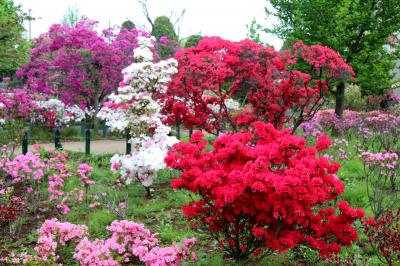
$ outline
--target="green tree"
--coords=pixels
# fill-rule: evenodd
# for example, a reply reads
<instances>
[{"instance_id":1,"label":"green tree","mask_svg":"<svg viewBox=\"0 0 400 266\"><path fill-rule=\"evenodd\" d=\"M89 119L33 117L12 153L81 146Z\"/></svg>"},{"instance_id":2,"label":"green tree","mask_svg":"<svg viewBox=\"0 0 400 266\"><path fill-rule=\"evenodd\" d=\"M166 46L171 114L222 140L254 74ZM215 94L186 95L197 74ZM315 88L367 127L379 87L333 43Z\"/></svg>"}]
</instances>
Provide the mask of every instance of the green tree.
<instances>
[{"instance_id":1,"label":"green tree","mask_svg":"<svg viewBox=\"0 0 400 266\"><path fill-rule=\"evenodd\" d=\"M260 37L260 31L262 31L264 30L262 26L257 22L255 18L253 18L253 19L249 25L246 25L247 31L247 37L254 41L255 42L265 46L268 46L273 48L273 46L267 43L262 41Z\"/></svg>"},{"instance_id":2,"label":"green tree","mask_svg":"<svg viewBox=\"0 0 400 266\"><path fill-rule=\"evenodd\" d=\"M166 36L169 40L173 40L178 41L178 37L174 29L174 27L172 23L168 17L164 16L158 16L154 21L152 28L151 34L158 40L163 36Z\"/></svg>"},{"instance_id":3,"label":"green tree","mask_svg":"<svg viewBox=\"0 0 400 266\"><path fill-rule=\"evenodd\" d=\"M62 24L67 25L71 27L73 27L80 21L81 17L79 7L76 5L72 5L74 6L68 6L67 10L66 10L64 15L61 21Z\"/></svg>"},{"instance_id":4,"label":"green tree","mask_svg":"<svg viewBox=\"0 0 400 266\"><path fill-rule=\"evenodd\" d=\"M395 60L399 57L399 53L391 53L384 47L388 39L400 29L400 7L399 0L275 0L266 0L270 4L265 9L268 16L276 16L280 22L271 28L267 28L266 32L275 34L285 41L284 48L289 46L300 39L307 44L319 44L331 47L338 52L346 62L352 66L356 73L356 82L362 89L363 94L377 94L391 87L392 79L389 71L395 66ZM341 81L336 88L336 102L335 111L337 115L343 116L345 84Z\"/></svg>"},{"instance_id":5,"label":"green tree","mask_svg":"<svg viewBox=\"0 0 400 266\"><path fill-rule=\"evenodd\" d=\"M130 31L131 30L134 28L135 28L135 24L131 21L129 20L127 20L123 22L121 26L121 30L126 29Z\"/></svg>"},{"instance_id":6,"label":"green tree","mask_svg":"<svg viewBox=\"0 0 400 266\"><path fill-rule=\"evenodd\" d=\"M26 13L22 12L21 7L17 5L16 6L12 0L0 0L0 76L11 76L21 65L29 60L29 51L31 44L23 35L25 31L23 24L24 20L29 18Z\"/></svg>"},{"instance_id":7,"label":"green tree","mask_svg":"<svg viewBox=\"0 0 400 266\"><path fill-rule=\"evenodd\" d=\"M200 42L203 37L200 35L192 35L188 37L185 42L184 47L186 48L193 47L197 46L199 42Z\"/></svg>"}]
</instances>

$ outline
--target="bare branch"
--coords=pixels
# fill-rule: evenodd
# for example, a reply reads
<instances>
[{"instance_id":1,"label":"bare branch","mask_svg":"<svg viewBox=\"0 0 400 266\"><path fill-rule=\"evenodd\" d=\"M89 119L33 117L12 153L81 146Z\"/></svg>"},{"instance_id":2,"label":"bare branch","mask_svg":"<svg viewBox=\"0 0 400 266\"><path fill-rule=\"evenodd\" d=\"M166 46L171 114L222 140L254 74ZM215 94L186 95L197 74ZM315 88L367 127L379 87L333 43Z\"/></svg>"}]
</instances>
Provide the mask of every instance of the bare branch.
<instances>
[{"instance_id":1,"label":"bare branch","mask_svg":"<svg viewBox=\"0 0 400 266\"><path fill-rule=\"evenodd\" d=\"M142 11L145 17L150 24L153 29L154 24L152 20L148 10L147 4L147 0L138 0L139 3L142 7Z\"/></svg>"},{"instance_id":2,"label":"bare branch","mask_svg":"<svg viewBox=\"0 0 400 266\"><path fill-rule=\"evenodd\" d=\"M180 15L176 17L175 22L173 24L175 31L178 37L179 40L180 38L180 32L183 20L186 10L187 9L184 9L182 10Z\"/></svg>"}]
</instances>

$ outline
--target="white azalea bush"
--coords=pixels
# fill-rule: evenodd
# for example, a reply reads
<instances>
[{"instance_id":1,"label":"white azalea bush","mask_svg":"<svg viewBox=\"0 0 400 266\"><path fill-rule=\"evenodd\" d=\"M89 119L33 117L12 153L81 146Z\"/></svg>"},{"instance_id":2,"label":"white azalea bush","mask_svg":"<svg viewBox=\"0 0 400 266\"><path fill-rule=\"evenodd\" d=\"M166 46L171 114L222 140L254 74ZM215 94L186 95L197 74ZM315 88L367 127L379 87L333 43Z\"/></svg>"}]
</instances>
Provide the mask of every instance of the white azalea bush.
<instances>
[{"instance_id":1,"label":"white azalea bush","mask_svg":"<svg viewBox=\"0 0 400 266\"><path fill-rule=\"evenodd\" d=\"M40 107L46 110L52 111L56 117L56 118L60 120L60 123L67 125L67 126L74 122L81 122L85 117L85 112L80 108L76 105L70 106L65 106L65 104L59 100L57 99L49 99L45 101L37 101L36 104ZM41 117L39 113L39 117L34 117L34 119L39 121L47 119L45 117Z\"/></svg>"},{"instance_id":2,"label":"white azalea bush","mask_svg":"<svg viewBox=\"0 0 400 266\"><path fill-rule=\"evenodd\" d=\"M170 80L171 75L177 73L177 61L173 59L164 60L154 64L152 51L154 39L145 37L139 37L138 43L139 47L134 50L134 57L136 62L125 68L122 72L124 76L123 80L120 84L117 94L111 94L108 100L98 114L98 117L104 120L106 124L111 130L128 133L133 137L129 140L132 145L132 153L127 155L114 155L111 160L111 170L119 174L121 179L128 185L135 180L141 183L149 193L154 178L159 170L165 168L164 159L169 148L178 141L175 137L168 136L170 128L162 124L161 119L162 119L160 103L155 99L155 95L161 95L165 93L167 88L166 85Z\"/></svg>"}]
</instances>

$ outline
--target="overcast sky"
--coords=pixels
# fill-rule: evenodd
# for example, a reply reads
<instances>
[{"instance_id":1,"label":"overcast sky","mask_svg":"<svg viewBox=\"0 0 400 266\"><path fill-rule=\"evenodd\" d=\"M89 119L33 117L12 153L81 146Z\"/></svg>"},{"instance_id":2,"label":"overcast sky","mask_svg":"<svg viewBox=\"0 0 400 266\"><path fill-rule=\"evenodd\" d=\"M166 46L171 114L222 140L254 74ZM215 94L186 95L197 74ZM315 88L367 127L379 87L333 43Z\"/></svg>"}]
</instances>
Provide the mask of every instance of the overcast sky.
<instances>
[{"instance_id":1,"label":"overcast sky","mask_svg":"<svg viewBox=\"0 0 400 266\"><path fill-rule=\"evenodd\" d=\"M180 14L183 8L186 10L181 29L180 36L185 37L194 34L200 33L204 36L220 36L226 39L237 41L246 38L247 31L246 26L255 18L264 25L271 24L271 21L266 21L264 12L265 0L156 0L148 0L149 13L154 20L157 16L164 15L169 16L172 10L175 14ZM148 27L140 6L136 0L34 0L14 0L14 2L21 5L24 11L31 9L32 16L38 18L37 20L32 22L32 37L36 37L45 32L54 23L59 23L68 7L76 5L79 9L81 14L86 16L91 19L99 21L99 28L103 28L108 26L121 25L123 21L129 19L133 21L138 25L143 25ZM274 45L277 50L281 47L282 41L275 37L271 36L262 35L262 40Z\"/></svg>"}]
</instances>

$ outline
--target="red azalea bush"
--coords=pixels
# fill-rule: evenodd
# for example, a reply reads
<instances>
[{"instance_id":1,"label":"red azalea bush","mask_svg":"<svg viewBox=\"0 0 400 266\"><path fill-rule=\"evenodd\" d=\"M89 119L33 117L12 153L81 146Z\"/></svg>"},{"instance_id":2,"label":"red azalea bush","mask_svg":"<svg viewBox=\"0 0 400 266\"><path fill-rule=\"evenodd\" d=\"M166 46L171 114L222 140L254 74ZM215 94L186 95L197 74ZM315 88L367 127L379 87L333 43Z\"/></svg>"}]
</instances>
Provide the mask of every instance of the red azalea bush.
<instances>
[{"instance_id":1,"label":"red azalea bush","mask_svg":"<svg viewBox=\"0 0 400 266\"><path fill-rule=\"evenodd\" d=\"M336 174L341 165L335 162L330 162L324 157L318 157L316 148L307 146L304 139L291 134L290 129L278 130L271 124L255 122L251 131L244 131L220 136L213 144L214 150L205 153L207 142L202 140L203 134L199 132L194 133L189 143L182 142L175 144L165 160L168 166L183 171L179 179L172 180L173 189L184 189L199 195L201 199L190 203L182 208L184 213L195 225L204 225L219 242L219 246L226 250L230 255L239 260L260 252L264 247L266 253L277 251L283 252L293 248L300 244L306 244L319 251L323 258L340 251L343 244L347 246L357 239L357 231L351 224L365 215L361 209L352 209L346 201L340 201L335 208L330 206L345 189ZM318 152L326 150L330 143L324 135L318 142Z\"/></svg>"},{"instance_id":2,"label":"red azalea bush","mask_svg":"<svg viewBox=\"0 0 400 266\"><path fill-rule=\"evenodd\" d=\"M376 220L372 218L369 218L364 221L364 231L368 238L369 242L374 249L374 250L382 261L384 260L389 266L394 265L395 262L400 260L400 209L395 212L391 210L386 211L380 218Z\"/></svg>"},{"instance_id":3,"label":"red azalea bush","mask_svg":"<svg viewBox=\"0 0 400 266\"><path fill-rule=\"evenodd\" d=\"M245 122L259 120L267 121L280 128L284 122L292 121L294 130L305 120L309 120L322 105L329 88L335 81L348 79L354 75L351 67L344 62L337 53L329 48L319 45L307 46L300 42L295 44L292 51L276 51L272 48L260 45L250 40L235 42L224 40L218 37L204 37L196 47L186 48L176 53L175 57L178 61L178 73L170 83L164 102L163 112L167 117L166 122L170 124L180 123L191 130L194 126L215 134L228 128L234 131L239 130ZM237 112L229 112L228 99L236 99L247 109ZM290 109L291 115L287 116Z\"/></svg>"}]
</instances>

